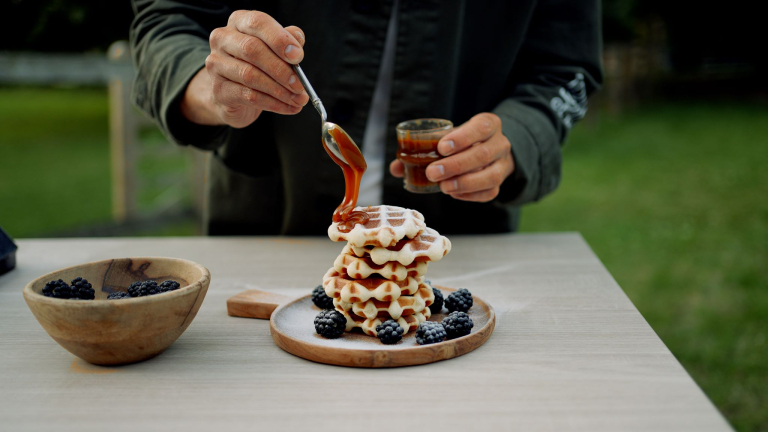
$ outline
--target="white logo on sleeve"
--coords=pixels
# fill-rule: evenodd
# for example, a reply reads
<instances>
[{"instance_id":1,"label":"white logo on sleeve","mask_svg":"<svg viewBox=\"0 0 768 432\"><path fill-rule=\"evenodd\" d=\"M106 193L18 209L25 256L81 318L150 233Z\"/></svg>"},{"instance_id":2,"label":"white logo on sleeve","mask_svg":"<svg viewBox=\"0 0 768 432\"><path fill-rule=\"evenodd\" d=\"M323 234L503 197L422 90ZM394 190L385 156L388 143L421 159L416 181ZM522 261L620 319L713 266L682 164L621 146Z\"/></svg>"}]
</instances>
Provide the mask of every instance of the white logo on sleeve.
<instances>
[{"instance_id":1,"label":"white logo on sleeve","mask_svg":"<svg viewBox=\"0 0 768 432\"><path fill-rule=\"evenodd\" d=\"M587 99L586 88L583 74L578 73L574 79L567 83L565 87L561 87L558 91L559 96L553 97L550 102L550 107L562 120L564 125L570 129L574 123L583 118L587 111Z\"/></svg>"}]
</instances>

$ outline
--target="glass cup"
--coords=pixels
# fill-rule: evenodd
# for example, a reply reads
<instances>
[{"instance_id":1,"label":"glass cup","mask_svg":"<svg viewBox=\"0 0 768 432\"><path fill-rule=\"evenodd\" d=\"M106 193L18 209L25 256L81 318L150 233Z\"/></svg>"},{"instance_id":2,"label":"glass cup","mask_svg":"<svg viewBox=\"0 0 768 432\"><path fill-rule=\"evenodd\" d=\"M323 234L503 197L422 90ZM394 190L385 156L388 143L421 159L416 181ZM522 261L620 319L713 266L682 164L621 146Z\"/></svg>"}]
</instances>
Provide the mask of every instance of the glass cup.
<instances>
[{"instance_id":1,"label":"glass cup","mask_svg":"<svg viewBox=\"0 0 768 432\"><path fill-rule=\"evenodd\" d=\"M440 139L452 130L453 126L452 121L441 119L428 118L422 119L409 120L398 124L396 128L398 143L398 149L397 158L404 164L404 186L406 190L416 193L433 193L440 192L439 184L428 180L426 174L426 168L429 164L442 158L437 151L437 145Z\"/></svg>"}]
</instances>

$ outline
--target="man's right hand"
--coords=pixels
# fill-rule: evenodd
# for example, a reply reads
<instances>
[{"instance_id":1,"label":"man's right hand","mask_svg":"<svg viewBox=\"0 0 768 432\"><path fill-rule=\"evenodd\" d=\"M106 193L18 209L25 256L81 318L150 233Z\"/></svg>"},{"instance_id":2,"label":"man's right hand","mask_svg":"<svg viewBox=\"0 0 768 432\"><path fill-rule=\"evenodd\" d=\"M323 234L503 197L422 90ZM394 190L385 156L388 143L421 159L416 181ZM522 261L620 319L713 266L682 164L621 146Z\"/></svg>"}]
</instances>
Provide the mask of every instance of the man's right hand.
<instances>
[{"instance_id":1,"label":"man's right hand","mask_svg":"<svg viewBox=\"0 0 768 432\"><path fill-rule=\"evenodd\" d=\"M227 26L213 30L210 36L211 53L206 60L205 68L200 70L190 82L181 103L181 113L191 122L206 125L228 125L238 129L252 124L264 110L282 114L297 114L307 102L309 98L290 65L300 63L303 58L304 33L298 27L292 26L284 28L270 16L262 12L241 10L231 14Z\"/></svg>"}]
</instances>

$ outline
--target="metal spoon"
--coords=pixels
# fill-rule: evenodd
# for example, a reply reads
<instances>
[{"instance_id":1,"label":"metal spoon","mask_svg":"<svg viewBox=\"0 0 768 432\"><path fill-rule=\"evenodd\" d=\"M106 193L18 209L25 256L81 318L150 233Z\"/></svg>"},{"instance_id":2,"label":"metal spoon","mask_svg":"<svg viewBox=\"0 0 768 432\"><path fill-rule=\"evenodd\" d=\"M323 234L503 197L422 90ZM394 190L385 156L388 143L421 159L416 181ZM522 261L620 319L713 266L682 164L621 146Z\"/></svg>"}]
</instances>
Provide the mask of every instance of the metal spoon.
<instances>
[{"instance_id":1,"label":"metal spoon","mask_svg":"<svg viewBox=\"0 0 768 432\"><path fill-rule=\"evenodd\" d=\"M350 142L354 143L354 142L343 129L339 127L335 124L327 121L327 113L320 99L317 95L300 66L298 65L293 65L293 68L297 75L299 80L306 90L309 96L311 101L321 116L322 124L322 137L328 149L339 159L345 163L349 164L345 157L342 154L336 141L331 135L329 131L334 128L338 129L348 137Z\"/></svg>"}]
</instances>

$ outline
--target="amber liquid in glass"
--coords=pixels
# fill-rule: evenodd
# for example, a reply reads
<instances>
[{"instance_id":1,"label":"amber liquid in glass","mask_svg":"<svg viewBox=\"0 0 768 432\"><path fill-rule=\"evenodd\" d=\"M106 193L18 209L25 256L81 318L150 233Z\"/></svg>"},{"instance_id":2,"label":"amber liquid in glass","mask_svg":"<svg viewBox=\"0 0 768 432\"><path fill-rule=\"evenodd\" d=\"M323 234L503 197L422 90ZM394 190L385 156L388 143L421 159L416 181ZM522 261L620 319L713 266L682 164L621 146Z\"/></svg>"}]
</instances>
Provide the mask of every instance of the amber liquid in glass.
<instances>
[{"instance_id":1,"label":"amber liquid in glass","mask_svg":"<svg viewBox=\"0 0 768 432\"><path fill-rule=\"evenodd\" d=\"M399 139L399 147L397 158L404 164L405 188L410 191L426 193L439 191L439 184L429 181L426 175L426 168L429 164L442 158L437 151L437 146L440 139L413 139L407 136Z\"/></svg>"}]
</instances>

